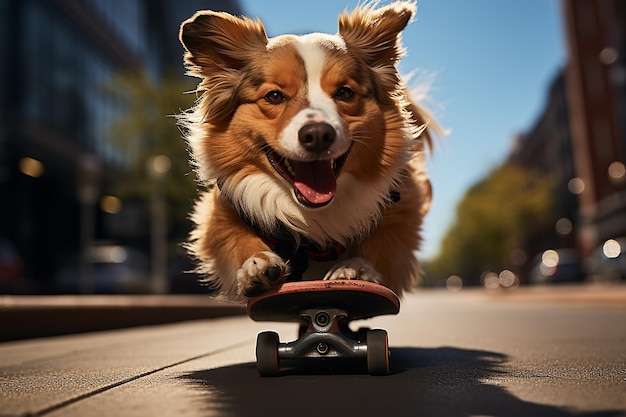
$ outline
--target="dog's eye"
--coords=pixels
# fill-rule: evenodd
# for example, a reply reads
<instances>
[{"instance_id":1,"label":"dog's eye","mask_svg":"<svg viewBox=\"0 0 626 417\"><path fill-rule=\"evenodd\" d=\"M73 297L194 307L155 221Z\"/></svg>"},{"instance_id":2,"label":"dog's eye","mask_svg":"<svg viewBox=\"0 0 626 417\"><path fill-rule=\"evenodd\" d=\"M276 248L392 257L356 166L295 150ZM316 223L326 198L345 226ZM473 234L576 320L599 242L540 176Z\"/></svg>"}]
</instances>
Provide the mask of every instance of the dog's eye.
<instances>
[{"instance_id":1,"label":"dog's eye","mask_svg":"<svg viewBox=\"0 0 626 417\"><path fill-rule=\"evenodd\" d=\"M285 95L281 92L277 90L273 90L266 94L264 97L267 102L273 105L277 105L283 103L286 99Z\"/></svg>"},{"instance_id":2,"label":"dog's eye","mask_svg":"<svg viewBox=\"0 0 626 417\"><path fill-rule=\"evenodd\" d=\"M354 91L348 87L346 86L342 86L344 87L341 87L334 93L333 97L337 100L343 101L347 101L351 100L354 95Z\"/></svg>"}]
</instances>

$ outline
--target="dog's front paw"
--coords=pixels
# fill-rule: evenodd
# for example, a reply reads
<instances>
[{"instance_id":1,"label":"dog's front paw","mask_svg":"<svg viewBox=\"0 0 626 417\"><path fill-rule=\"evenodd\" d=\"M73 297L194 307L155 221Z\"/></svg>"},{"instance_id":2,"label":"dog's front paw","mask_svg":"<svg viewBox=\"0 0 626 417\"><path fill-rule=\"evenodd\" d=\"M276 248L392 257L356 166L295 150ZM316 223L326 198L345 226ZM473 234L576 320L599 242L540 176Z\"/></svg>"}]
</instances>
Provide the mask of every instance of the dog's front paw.
<instances>
[{"instance_id":1,"label":"dog's front paw","mask_svg":"<svg viewBox=\"0 0 626 417\"><path fill-rule=\"evenodd\" d=\"M265 251L263 252L257 252L245 261L242 266L237 272L238 288L239 296L252 297L256 296L280 284L284 279L288 272L288 266L279 256L272 252Z\"/></svg>"},{"instance_id":2,"label":"dog's front paw","mask_svg":"<svg viewBox=\"0 0 626 417\"><path fill-rule=\"evenodd\" d=\"M361 258L355 257L339 263L333 266L325 276L323 280L335 280L339 279L360 280L368 281L376 283L382 283L382 276L368 262Z\"/></svg>"}]
</instances>

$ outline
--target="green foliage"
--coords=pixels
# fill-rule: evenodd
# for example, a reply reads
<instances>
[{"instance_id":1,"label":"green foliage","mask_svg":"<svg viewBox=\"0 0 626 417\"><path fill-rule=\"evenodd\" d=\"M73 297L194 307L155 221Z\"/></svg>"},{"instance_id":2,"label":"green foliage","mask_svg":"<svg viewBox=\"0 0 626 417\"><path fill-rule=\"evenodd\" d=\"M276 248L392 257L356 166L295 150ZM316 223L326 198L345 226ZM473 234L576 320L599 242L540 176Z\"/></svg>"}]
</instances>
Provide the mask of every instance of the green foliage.
<instances>
[{"instance_id":1,"label":"green foliage","mask_svg":"<svg viewBox=\"0 0 626 417\"><path fill-rule=\"evenodd\" d=\"M481 273L487 270L499 270L508 265L511 253L529 232L552 222L552 200L553 186L549 178L513 165L503 165L492 172L468 191L457 207L455 222L444 237L439 254L434 260L426 263L425 270L430 280L442 279L454 274L463 277L465 281L477 283Z\"/></svg>"},{"instance_id":2,"label":"green foliage","mask_svg":"<svg viewBox=\"0 0 626 417\"><path fill-rule=\"evenodd\" d=\"M128 164L128 176L113 186L112 193L124 199L139 199L148 202L154 186L154 180L150 177L147 166L150 160L158 155L166 155L171 160L171 166L165 177L165 194L170 230L180 225L181 221L185 221L196 194L195 178L188 162L189 156L181 133L177 125L175 116L193 105L195 95L183 93L196 89L193 82L184 80L174 75L167 75L157 82L142 74L130 74L126 73L117 75L106 88L107 92L121 102L126 104L124 113L119 115L110 132L112 142L125 157Z\"/></svg>"}]
</instances>

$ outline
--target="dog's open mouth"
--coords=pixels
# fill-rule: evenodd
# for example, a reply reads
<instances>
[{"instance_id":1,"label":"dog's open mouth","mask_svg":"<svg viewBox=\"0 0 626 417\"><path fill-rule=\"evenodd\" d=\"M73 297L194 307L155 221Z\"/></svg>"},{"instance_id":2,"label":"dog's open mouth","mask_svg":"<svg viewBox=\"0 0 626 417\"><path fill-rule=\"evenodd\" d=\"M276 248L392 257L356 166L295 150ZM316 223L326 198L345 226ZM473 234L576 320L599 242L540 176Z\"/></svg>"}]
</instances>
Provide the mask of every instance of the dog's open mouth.
<instances>
[{"instance_id":1,"label":"dog's open mouth","mask_svg":"<svg viewBox=\"0 0 626 417\"><path fill-rule=\"evenodd\" d=\"M307 161L298 161L286 158L282 156L268 146L265 146L265 152L270 163L277 172L284 178L292 184L296 197L300 203L308 207L313 208L323 207L331 202L336 192L337 183L337 179L343 167L350 152L350 147L346 153L335 159Z\"/></svg>"}]
</instances>

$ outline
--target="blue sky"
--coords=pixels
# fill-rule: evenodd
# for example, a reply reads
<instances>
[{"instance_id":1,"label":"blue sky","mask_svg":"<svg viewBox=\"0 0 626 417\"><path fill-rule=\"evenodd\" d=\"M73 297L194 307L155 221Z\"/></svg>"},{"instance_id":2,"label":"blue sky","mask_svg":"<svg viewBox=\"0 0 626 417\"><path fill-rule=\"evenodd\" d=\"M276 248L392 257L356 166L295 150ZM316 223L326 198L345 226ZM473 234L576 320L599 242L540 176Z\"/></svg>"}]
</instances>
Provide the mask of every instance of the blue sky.
<instances>
[{"instance_id":1,"label":"blue sky","mask_svg":"<svg viewBox=\"0 0 626 417\"><path fill-rule=\"evenodd\" d=\"M565 61L564 32L560 6L558 0L419 0L417 17L403 33L403 42L409 53L400 64L402 74L415 73L410 86L421 80L432 80L427 105L450 134L438 142L434 155L429 159L429 169L434 190L434 202L425 224L422 257L430 257L437 253L441 239L454 220L456 205L469 187L498 165L506 158L516 134L530 129L544 106L549 84ZM337 33L337 15L346 8L351 9L359 2L351 0L314 0L308 3L261 0L242 0L241 4L246 15L261 18L269 35L316 32Z\"/></svg>"}]
</instances>

